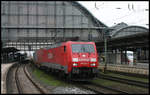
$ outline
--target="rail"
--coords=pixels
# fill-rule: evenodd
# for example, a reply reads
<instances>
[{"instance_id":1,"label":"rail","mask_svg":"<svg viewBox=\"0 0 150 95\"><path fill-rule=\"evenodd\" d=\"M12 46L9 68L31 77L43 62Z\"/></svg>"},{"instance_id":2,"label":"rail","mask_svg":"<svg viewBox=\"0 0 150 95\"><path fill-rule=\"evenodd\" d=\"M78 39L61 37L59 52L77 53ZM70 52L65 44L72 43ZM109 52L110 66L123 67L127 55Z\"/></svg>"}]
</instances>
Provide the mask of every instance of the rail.
<instances>
[{"instance_id":1,"label":"rail","mask_svg":"<svg viewBox=\"0 0 150 95\"><path fill-rule=\"evenodd\" d=\"M18 72L19 66L17 64L17 67L15 71L15 79L18 92L18 93L22 94L23 93L21 84L20 84L18 76Z\"/></svg>"},{"instance_id":2,"label":"rail","mask_svg":"<svg viewBox=\"0 0 150 95\"><path fill-rule=\"evenodd\" d=\"M24 68L23 69L25 73L28 78L32 83L42 94L46 94L46 92L39 86L34 82L27 72L25 65L24 64Z\"/></svg>"},{"instance_id":3,"label":"rail","mask_svg":"<svg viewBox=\"0 0 150 95\"><path fill-rule=\"evenodd\" d=\"M46 90L39 85L34 81L33 80L30 75L26 68L26 64L25 63L22 67L22 64L17 64L13 66L12 65L11 71L9 70L10 73L9 74L8 76L7 74L8 79L7 77L7 81L12 80L10 79L14 78L14 84L17 85L13 88L8 87L10 86L10 81L9 84L7 83L8 84L7 87L7 93L14 93L10 91L15 91L16 90L19 95L20 94L24 94L23 88L24 89L25 88L23 84L22 86L22 83L20 82L22 82L19 78L20 72L22 72L18 69L22 69L22 70L24 74L24 77L25 75L30 82L32 86L33 85L36 89L36 90L42 94L46 94L48 92ZM14 73L14 77L9 77L10 74L13 75ZM16 89L14 90L12 89Z\"/></svg>"},{"instance_id":4,"label":"rail","mask_svg":"<svg viewBox=\"0 0 150 95\"><path fill-rule=\"evenodd\" d=\"M122 90L121 90L109 87L98 84L92 82L88 82L88 84L81 84L73 83L74 85L80 88L81 88L85 89L90 90L98 94L128 94L130 93Z\"/></svg>"},{"instance_id":5,"label":"rail","mask_svg":"<svg viewBox=\"0 0 150 95\"><path fill-rule=\"evenodd\" d=\"M133 85L146 88L149 88L149 83L138 81L126 79L117 77L114 77L112 76L99 74L98 77L99 78L101 78L109 80L116 81L121 83L130 84L128 85Z\"/></svg>"}]
</instances>

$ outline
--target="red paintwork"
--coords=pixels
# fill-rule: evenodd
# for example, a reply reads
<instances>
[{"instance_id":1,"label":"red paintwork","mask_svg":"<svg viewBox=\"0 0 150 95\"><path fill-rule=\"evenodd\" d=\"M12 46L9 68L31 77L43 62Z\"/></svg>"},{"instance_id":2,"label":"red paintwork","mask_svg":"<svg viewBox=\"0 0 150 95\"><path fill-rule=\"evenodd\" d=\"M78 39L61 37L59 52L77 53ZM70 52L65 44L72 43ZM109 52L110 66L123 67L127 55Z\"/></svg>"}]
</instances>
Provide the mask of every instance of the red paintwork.
<instances>
[{"instance_id":1,"label":"red paintwork","mask_svg":"<svg viewBox=\"0 0 150 95\"><path fill-rule=\"evenodd\" d=\"M95 44L94 42L75 42L70 41L66 42L63 42L61 46L54 48L46 50L47 49L40 49L36 51L37 53L37 60L36 60L37 62L35 63L41 64L45 62L46 63L50 63L61 64L63 66L68 66L68 72L71 72L73 65L71 64L76 63L78 63L78 66L73 66L76 67L96 67L97 69L98 65L98 56ZM71 46L71 44L93 44L95 49L95 53L72 53ZM77 62L72 62L72 58L77 58L81 61ZM81 64L83 63L96 63L96 66L90 66L90 64ZM90 58L96 58L96 62L90 62ZM64 46L66 46L66 52L64 52ZM87 56L85 57L81 56L84 55L83 54Z\"/></svg>"}]
</instances>

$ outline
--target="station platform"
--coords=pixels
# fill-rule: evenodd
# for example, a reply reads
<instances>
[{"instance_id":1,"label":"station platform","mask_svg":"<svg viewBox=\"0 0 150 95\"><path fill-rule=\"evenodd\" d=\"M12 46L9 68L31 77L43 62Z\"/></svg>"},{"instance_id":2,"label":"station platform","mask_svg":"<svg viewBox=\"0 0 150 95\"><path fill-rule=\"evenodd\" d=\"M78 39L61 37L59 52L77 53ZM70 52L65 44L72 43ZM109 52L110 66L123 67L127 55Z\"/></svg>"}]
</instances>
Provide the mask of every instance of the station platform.
<instances>
[{"instance_id":1,"label":"station platform","mask_svg":"<svg viewBox=\"0 0 150 95\"><path fill-rule=\"evenodd\" d=\"M13 63L3 63L5 64L1 63L1 92L2 94L6 94L6 79L9 68L14 64L15 64L15 62Z\"/></svg>"},{"instance_id":2,"label":"station platform","mask_svg":"<svg viewBox=\"0 0 150 95\"><path fill-rule=\"evenodd\" d=\"M116 64L107 64L107 70L116 71L129 73L140 74L145 75L149 75L149 64L147 63L148 64L144 63L135 63L137 64L132 66L128 65ZM104 69L105 64L99 64L99 69Z\"/></svg>"}]
</instances>

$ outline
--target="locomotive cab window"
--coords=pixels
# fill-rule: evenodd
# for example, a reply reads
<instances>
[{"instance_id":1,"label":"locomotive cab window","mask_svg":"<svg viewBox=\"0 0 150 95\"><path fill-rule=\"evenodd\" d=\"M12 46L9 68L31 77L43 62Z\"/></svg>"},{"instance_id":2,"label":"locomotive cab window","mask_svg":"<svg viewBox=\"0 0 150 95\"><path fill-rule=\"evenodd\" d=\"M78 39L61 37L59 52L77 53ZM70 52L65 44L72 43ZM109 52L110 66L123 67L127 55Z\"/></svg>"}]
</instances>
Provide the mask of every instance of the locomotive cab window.
<instances>
[{"instance_id":1,"label":"locomotive cab window","mask_svg":"<svg viewBox=\"0 0 150 95\"><path fill-rule=\"evenodd\" d=\"M95 52L94 45L90 44L72 44L72 52L75 53L81 53L85 52L90 53L94 53Z\"/></svg>"}]
</instances>

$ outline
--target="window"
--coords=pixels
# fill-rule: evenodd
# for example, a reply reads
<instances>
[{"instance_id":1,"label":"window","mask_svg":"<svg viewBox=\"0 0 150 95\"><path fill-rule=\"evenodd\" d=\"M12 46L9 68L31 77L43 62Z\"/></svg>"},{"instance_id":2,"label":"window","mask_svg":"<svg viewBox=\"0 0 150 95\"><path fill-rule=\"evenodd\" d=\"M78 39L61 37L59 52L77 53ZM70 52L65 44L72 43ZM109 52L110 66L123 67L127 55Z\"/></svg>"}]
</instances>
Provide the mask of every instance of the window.
<instances>
[{"instance_id":1,"label":"window","mask_svg":"<svg viewBox=\"0 0 150 95\"><path fill-rule=\"evenodd\" d=\"M131 53L127 53L127 56L133 56L133 54Z\"/></svg>"},{"instance_id":2,"label":"window","mask_svg":"<svg viewBox=\"0 0 150 95\"><path fill-rule=\"evenodd\" d=\"M64 46L64 53L66 50L66 46Z\"/></svg>"},{"instance_id":3,"label":"window","mask_svg":"<svg viewBox=\"0 0 150 95\"><path fill-rule=\"evenodd\" d=\"M90 44L72 44L72 52L75 53L84 53L82 52L94 53L95 52L94 45Z\"/></svg>"}]
</instances>

